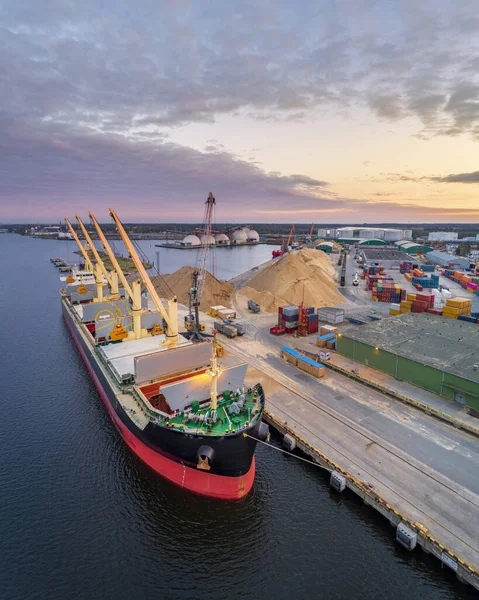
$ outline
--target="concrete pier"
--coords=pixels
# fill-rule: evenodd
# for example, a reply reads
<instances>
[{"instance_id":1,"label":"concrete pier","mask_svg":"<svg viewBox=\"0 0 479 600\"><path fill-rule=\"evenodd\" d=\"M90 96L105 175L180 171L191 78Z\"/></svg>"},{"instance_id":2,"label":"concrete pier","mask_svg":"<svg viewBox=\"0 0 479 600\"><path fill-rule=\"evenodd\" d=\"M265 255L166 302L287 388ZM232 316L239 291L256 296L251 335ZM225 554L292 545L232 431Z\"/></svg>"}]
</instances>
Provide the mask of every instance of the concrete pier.
<instances>
[{"instance_id":1,"label":"concrete pier","mask_svg":"<svg viewBox=\"0 0 479 600\"><path fill-rule=\"evenodd\" d=\"M252 365L250 378L263 381L267 397L266 421L279 432L296 440L296 447L331 472L335 471L345 478L347 487L385 517L395 528L401 523L416 534L416 543L457 573L459 579L479 589L479 498L476 474L479 461L479 446L475 437L440 422L414 409L392 401L385 396L339 374L331 372L321 381L301 372L261 346L261 354L255 352L260 346L246 339L223 342L231 354ZM441 455L447 442L460 457L456 468L446 469ZM374 418L382 419L385 402L390 426L375 427ZM415 419L420 421L421 434L417 435ZM436 461L430 454L437 449ZM369 411L363 411L364 405L368 406Z\"/></svg>"}]
</instances>

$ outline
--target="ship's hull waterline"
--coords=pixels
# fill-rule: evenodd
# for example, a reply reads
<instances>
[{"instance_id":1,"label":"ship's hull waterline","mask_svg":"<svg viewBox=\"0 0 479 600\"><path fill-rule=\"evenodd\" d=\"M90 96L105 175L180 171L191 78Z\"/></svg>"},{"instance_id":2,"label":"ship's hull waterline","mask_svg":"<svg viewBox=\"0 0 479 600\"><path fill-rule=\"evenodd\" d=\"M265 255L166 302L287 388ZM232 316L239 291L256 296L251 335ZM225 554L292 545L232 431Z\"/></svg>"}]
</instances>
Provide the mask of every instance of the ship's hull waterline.
<instances>
[{"instance_id":1,"label":"ship's hull waterline","mask_svg":"<svg viewBox=\"0 0 479 600\"><path fill-rule=\"evenodd\" d=\"M256 438L260 437L261 419L248 428L233 435L219 437L191 435L161 427L150 422L143 430L137 427L118 400L117 394L121 392L109 379L94 352L94 345L89 343L86 333L80 331L81 324L77 322L67 300L62 299L62 308L64 320L114 424L125 442L134 453L153 470L175 484L194 493L226 500L235 500L244 497L252 490L255 474L255 464L254 453L256 446ZM214 450L215 459L210 471L197 469L197 450L205 444ZM246 431L251 436L243 436Z\"/></svg>"}]
</instances>

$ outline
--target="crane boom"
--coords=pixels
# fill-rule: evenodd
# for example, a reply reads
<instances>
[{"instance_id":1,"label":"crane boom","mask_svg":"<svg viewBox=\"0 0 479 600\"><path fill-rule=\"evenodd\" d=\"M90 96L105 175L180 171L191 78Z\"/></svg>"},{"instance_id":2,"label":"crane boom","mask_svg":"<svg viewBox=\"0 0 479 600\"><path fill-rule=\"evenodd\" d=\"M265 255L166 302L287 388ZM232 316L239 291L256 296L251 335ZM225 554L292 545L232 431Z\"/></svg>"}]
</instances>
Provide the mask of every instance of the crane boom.
<instances>
[{"instance_id":1,"label":"crane boom","mask_svg":"<svg viewBox=\"0 0 479 600\"><path fill-rule=\"evenodd\" d=\"M197 293L198 303L201 299L206 277L206 271L212 228L212 224L213 212L216 201L214 195L210 192L206 201L204 220L203 237L201 249L198 264L198 270L199 274L198 281L198 291Z\"/></svg>"},{"instance_id":2,"label":"crane boom","mask_svg":"<svg viewBox=\"0 0 479 600\"><path fill-rule=\"evenodd\" d=\"M141 285L139 281L133 282L131 287L130 287L122 270L96 219L90 211L89 215L96 229L100 239L125 290L132 302L133 330L133 336L136 340L146 336L147 334L146 330L142 329L141 322L141 317L144 311L142 310L141 291Z\"/></svg>"},{"instance_id":3,"label":"crane boom","mask_svg":"<svg viewBox=\"0 0 479 600\"><path fill-rule=\"evenodd\" d=\"M114 283L112 275L106 268L98 253L98 252L85 227L82 221L78 215L75 215L84 236L95 258L96 262L99 266L109 285L113 294L118 294L118 287L116 284L116 291L114 291Z\"/></svg>"},{"instance_id":4,"label":"crane boom","mask_svg":"<svg viewBox=\"0 0 479 600\"><path fill-rule=\"evenodd\" d=\"M293 234L295 227L295 226L296 225L292 224L290 232L288 238L287 242L286 247L289 247Z\"/></svg>"},{"instance_id":5,"label":"crane boom","mask_svg":"<svg viewBox=\"0 0 479 600\"><path fill-rule=\"evenodd\" d=\"M94 272L93 265L87 253L77 235L68 218L64 216L64 219L68 227L82 254L85 261L85 265L93 274Z\"/></svg>"},{"instance_id":6,"label":"crane boom","mask_svg":"<svg viewBox=\"0 0 479 600\"><path fill-rule=\"evenodd\" d=\"M176 345L178 340L177 307L177 302L176 297L168 301L168 311L166 311L157 293L155 288L144 267L138 255L121 222L113 209L109 208L109 212L114 221L127 250L156 308L163 318L167 326L167 330L166 334L169 345Z\"/></svg>"},{"instance_id":7,"label":"crane boom","mask_svg":"<svg viewBox=\"0 0 479 600\"><path fill-rule=\"evenodd\" d=\"M314 222L311 226L310 232L309 235L310 239L312 236L315 223L314 225Z\"/></svg>"},{"instance_id":8,"label":"crane boom","mask_svg":"<svg viewBox=\"0 0 479 600\"><path fill-rule=\"evenodd\" d=\"M122 270L117 261L115 256L102 231L96 219L93 214L89 211L89 216L93 223L100 239L109 257L111 262L121 281L122 285L134 304L136 299L131 288L126 279Z\"/></svg>"}]
</instances>

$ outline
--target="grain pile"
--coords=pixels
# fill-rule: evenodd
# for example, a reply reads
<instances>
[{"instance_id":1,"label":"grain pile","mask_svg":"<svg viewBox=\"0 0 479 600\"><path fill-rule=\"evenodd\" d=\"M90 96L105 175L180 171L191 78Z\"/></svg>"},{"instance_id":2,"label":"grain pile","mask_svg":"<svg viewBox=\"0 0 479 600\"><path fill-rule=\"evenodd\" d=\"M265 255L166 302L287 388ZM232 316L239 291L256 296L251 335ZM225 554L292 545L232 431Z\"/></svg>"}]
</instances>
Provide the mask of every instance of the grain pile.
<instances>
[{"instance_id":1,"label":"grain pile","mask_svg":"<svg viewBox=\"0 0 479 600\"><path fill-rule=\"evenodd\" d=\"M343 303L344 299L337 289L337 283L335 279L335 269L327 255L323 252L307 248L292 252L273 262L248 281L246 286L241 289L240 293L260 304L261 308L268 312L276 312L278 307L288 304L297 305L304 301L307 305L316 307L333 306Z\"/></svg>"},{"instance_id":2,"label":"grain pile","mask_svg":"<svg viewBox=\"0 0 479 600\"><path fill-rule=\"evenodd\" d=\"M192 286L192 275L195 269L190 266L185 266L171 274L166 274L161 277L151 277L157 291L162 298L168 295L168 286L177 297L179 303L188 305L189 300L188 293ZM208 272L206 272L206 278L203 289L201 301L200 310L207 311L211 306L220 305L231 307L232 303L232 299L233 285L226 282L219 281Z\"/></svg>"}]
</instances>

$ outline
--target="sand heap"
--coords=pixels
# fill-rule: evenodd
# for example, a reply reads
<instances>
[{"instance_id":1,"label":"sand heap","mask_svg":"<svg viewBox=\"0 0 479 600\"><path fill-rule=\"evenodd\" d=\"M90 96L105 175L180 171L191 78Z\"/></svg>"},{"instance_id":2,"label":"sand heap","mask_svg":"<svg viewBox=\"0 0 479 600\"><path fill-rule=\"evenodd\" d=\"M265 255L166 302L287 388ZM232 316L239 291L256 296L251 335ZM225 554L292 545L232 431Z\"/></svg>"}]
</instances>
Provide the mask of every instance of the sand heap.
<instances>
[{"instance_id":1,"label":"sand heap","mask_svg":"<svg viewBox=\"0 0 479 600\"><path fill-rule=\"evenodd\" d=\"M188 295L192 285L192 274L195 269L189 266L185 266L171 274L167 274L160 277L151 277L157 291L161 297L166 297L169 287L177 297L180 304L188 305L189 300ZM220 305L231 307L232 297L234 286L226 282L219 281L208 272L206 272L206 278L203 289L201 301L200 310L206 312L211 306Z\"/></svg>"},{"instance_id":2,"label":"sand heap","mask_svg":"<svg viewBox=\"0 0 479 600\"><path fill-rule=\"evenodd\" d=\"M299 305L303 300L307 305L316 307L329 306L334 306L345 301L342 295L338 292L335 277L335 269L329 258L325 253L313 249L305 248L300 250L292 252L273 262L248 281L246 286L241 289L240 293L260 304L262 310L269 312L276 312L278 307L288 304Z\"/></svg>"}]
</instances>

